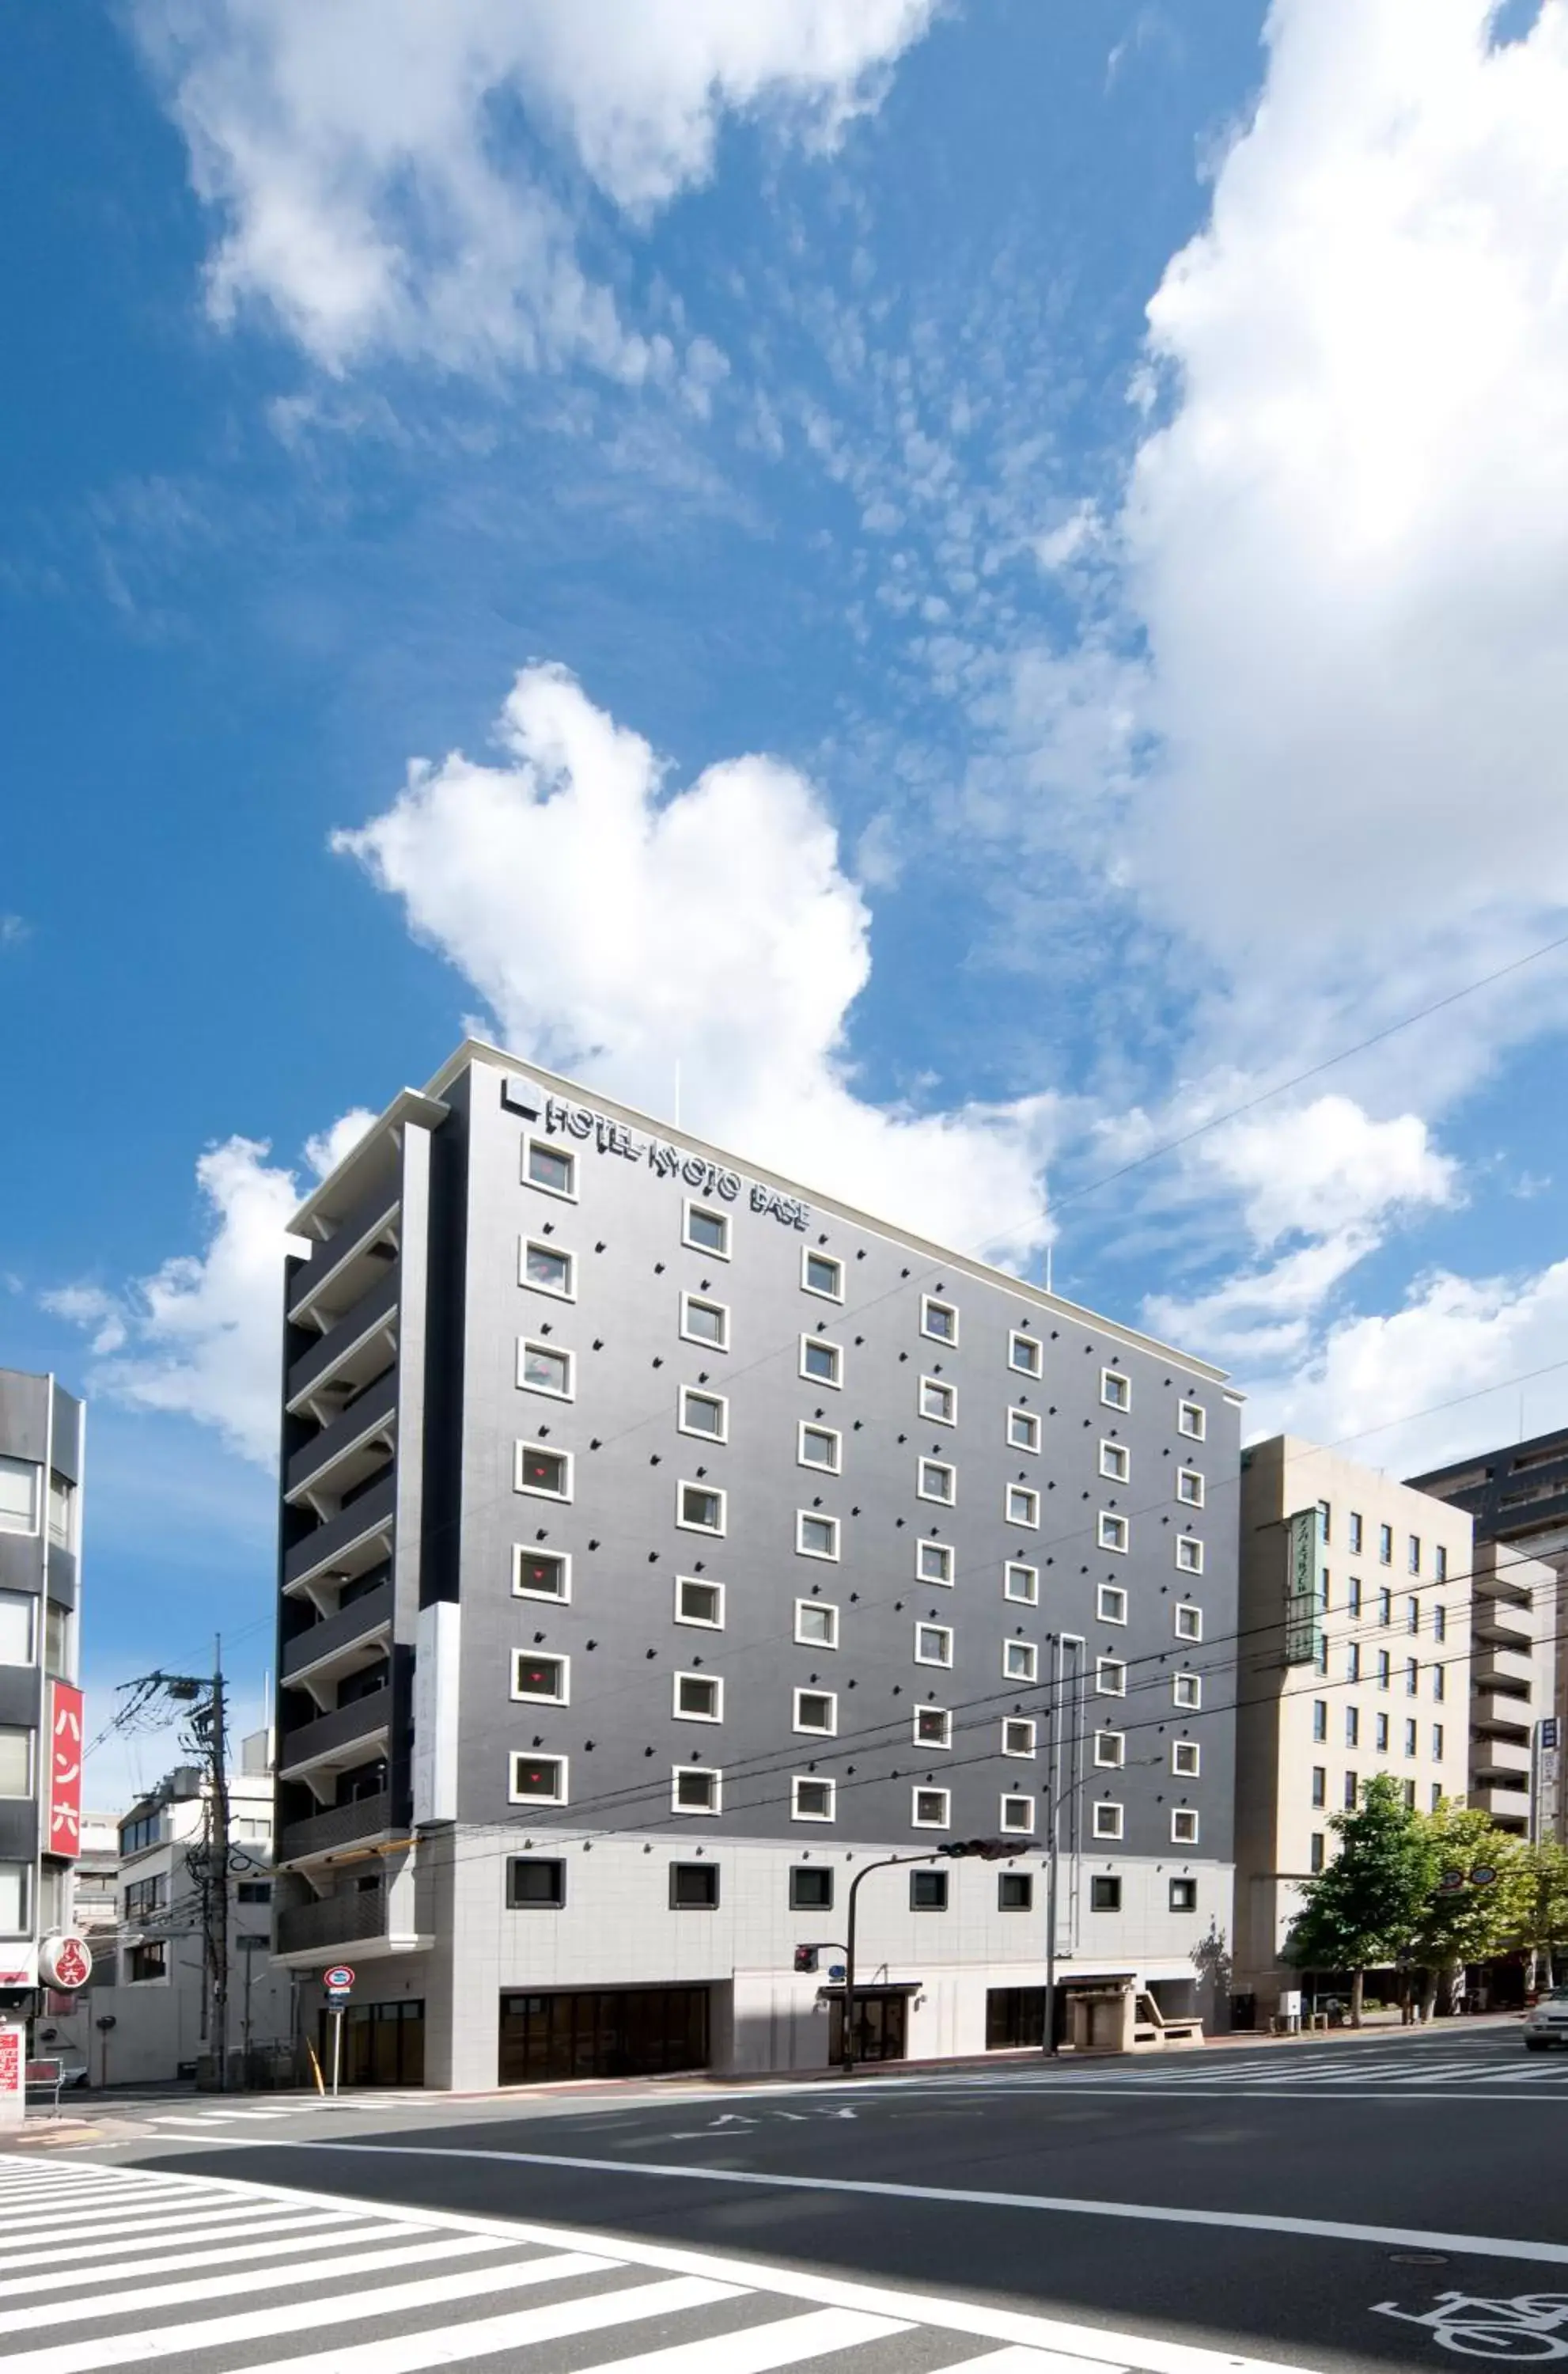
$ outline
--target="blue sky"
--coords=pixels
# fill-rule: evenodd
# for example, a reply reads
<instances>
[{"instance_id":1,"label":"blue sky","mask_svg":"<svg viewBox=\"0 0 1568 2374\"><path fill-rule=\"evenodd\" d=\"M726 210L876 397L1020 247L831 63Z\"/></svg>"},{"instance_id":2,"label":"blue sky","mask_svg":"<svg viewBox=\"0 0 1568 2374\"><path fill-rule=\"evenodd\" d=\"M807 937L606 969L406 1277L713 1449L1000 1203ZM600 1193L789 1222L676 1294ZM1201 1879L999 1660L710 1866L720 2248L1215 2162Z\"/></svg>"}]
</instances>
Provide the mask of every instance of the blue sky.
<instances>
[{"instance_id":1,"label":"blue sky","mask_svg":"<svg viewBox=\"0 0 1568 2374\"><path fill-rule=\"evenodd\" d=\"M271 1567L268 1430L281 1223L335 1129L435 1069L468 1020L666 1115L681 1062L685 1120L746 1152L1036 1273L1049 1240L1059 1287L1231 1366L1262 1429L1286 1422L1401 1471L1568 1416L1559 1079L1568 963L1548 956L1231 1121L1232 1109L1562 936L1568 876L1568 439L1566 10L1451 0L1211 0L1200 9L1121 0L421 0L133 2L6 18L8 433L0 452L7 830L0 926L12 1147L0 1244L8 1363L54 1368L94 1397L88 1664L95 1686L200 1654L219 1615L259 1694Z\"/></svg>"}]
</instances>

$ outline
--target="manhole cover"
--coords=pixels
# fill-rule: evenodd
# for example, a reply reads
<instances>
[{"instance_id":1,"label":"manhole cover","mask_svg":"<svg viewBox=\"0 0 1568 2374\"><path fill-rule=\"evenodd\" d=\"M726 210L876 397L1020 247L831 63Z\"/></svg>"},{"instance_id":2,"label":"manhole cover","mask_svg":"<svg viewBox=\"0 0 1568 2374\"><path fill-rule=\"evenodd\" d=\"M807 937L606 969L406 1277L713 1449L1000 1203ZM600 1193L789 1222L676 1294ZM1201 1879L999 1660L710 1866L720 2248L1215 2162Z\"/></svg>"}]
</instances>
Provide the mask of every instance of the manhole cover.
<instances>
[{"instance_id":1,"label":"manhole cover","mask_svg":"<svg viewBox=\"0 0 1568 2374\"><path fill-rule=\"evenodd\" d=\"M1422 2251L1396 2251L1389 2254L1390 2260L1395 2263L1417 2265L1444 2265L1449 2263L1445 2254Z\"/></svg>"}]
</instances>

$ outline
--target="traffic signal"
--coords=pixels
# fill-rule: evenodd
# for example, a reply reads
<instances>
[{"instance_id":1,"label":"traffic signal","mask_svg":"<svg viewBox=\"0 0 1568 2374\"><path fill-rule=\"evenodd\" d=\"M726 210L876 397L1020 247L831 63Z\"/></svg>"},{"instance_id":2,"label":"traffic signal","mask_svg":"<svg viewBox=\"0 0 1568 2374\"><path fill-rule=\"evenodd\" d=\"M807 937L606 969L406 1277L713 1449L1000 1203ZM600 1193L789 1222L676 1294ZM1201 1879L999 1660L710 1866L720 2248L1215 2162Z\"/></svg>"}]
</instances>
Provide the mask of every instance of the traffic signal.
<instances>
[{"instance_id":1,"label":"traffic signal","mask_svg":"<svg viewBox=\"0 0 1568 2374\"><path fill-rule=\"evenodd\" d=\"M794 1949L793 1967L796 1974L814 1974L819 1969L819 1947L810 1945L800 1945Z\"/></svg>"},{"instance_id":2,"label":"traffic signal","mask_svg":"<svg viewBox=\"0 0 1568 2374\"><path fill-rule=\"evenodd\" d=\"M962 1859L972 1856L989 1861L1006 1858L1018 1851L1013 1842L1001 1839L972 1839L949 1841L936 1851L939 1854L954 1859Z\"/></svg>"}]
</instances>

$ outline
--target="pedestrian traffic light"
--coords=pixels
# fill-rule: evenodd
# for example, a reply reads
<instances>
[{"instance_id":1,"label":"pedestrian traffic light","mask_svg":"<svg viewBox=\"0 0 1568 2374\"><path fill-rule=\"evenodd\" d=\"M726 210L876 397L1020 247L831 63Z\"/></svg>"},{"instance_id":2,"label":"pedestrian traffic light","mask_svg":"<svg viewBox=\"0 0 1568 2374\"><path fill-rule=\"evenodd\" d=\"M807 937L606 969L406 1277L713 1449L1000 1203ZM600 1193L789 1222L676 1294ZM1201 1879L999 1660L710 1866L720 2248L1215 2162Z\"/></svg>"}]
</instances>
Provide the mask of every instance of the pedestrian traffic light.
<instances>
[{"instance_id":1,"label":"pedestrian traffic light","mask_svg":"<svg viewBox=\"0 0 1568 2374\"><path fill-rule=\"evenodd\" d=\"M796 1974L814 1974L819 1969L819 1947L812 1945L801 1945L794 1949L793 1967Z\"/></svg>"}]
</instances>

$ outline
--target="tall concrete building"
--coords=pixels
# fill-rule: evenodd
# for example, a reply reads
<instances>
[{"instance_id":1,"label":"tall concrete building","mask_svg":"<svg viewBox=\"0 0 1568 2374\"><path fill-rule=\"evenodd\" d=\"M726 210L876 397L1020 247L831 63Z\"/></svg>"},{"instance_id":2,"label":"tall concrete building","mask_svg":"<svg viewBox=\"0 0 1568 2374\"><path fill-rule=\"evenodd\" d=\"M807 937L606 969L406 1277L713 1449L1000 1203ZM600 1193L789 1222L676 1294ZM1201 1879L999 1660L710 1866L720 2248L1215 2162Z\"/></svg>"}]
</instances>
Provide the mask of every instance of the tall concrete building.
<instances>
[{"instance_id":1,"label":"tall concrete building","mask_svg":"<svg viewBox=\"0 0 1568 2374\"><path fill-rule=\"evenodd\" d=\"M19 2005L52 1973L41 1968L41 1945L71 1927L74 1867L80 1847L81 1703L77 1682L80 1530L85 1408L50 1376L0 1369L0 2004Z\"/></svg>"},{"instance_id":2,"label":"tall concrete building","mask_svg":"<svg viewBox=\"0 0 1568 2374\"><path fill-rule=\"evenodd\" d=\"M1469 1783L1472 1532L1468 1514L1330 1451L1283 1435L1250 1447L1242 1454L1240 1506L1240 1630L1236 1724L1235 1993L1252 2000L1259 2025L1275 2013L1281 1991L1300 1985L1282 1951L1303 1901L1302 1885L1332 1856L1331 1815L1355 1806L1362 1785L1378 1772L1397 1777L1409 1804L1429 1810L1444 1798L1465 1799Z\"/></svg>"},{"instance_id":3,"label":"tall concrete building","mask_svg":"<svg viewBox=\"0 0 1568 2374\"><path fill-rule=\"evenodd\" d=\"M1059 1976L1071 1996L1151 1999L1189 2014L1223 1951L1231 1905L1232 1712L1239 1408L1218 1369L478 1043L468 1042L422 1092L404 1091L294 1217L310 1252L287 1268L281 1516L277 1953L303 1974L343 1959L357 1973L345 2035L347 2077L464 2087L648 2069L825 2067L842 2048L842 1990L832 1979L855 1875L888 1853L927 1860L871 1876L860 1898L858 2056L941 2055L1041 2041L1047 1953L1044 1849L1058 1824ZM1003 1837L1007 1861L942 1863L944 1841ZM792 1967L808 1944L825 1946L816 1975Z\"/></svg>"}]
</instances>

